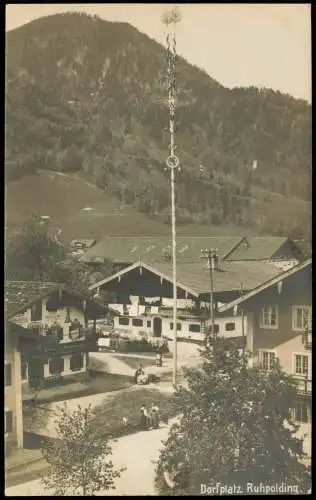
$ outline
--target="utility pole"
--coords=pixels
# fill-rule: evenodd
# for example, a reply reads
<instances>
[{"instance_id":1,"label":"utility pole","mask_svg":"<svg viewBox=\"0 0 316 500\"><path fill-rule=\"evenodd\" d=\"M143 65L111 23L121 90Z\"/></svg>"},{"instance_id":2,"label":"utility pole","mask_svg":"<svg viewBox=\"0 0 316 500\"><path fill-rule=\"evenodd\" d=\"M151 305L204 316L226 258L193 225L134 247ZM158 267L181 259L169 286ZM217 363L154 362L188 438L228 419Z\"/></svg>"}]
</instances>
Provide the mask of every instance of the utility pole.
<instances>
[{"instance_id":1,"label":"utility pole","mask_svg":"<svg viewBox=\"0 0 316 500\"><path fill-rule=\"evenodd\" d=\"M179 159L176 155L175 134L175 126L176 92L177 94L176 81L176 41L175 26L181 19L180 10L176 7L171 10L164 13L162 17L162 22L167 26L167 34L166 38L167 44L168 70L168 96L169 118L170 143L169 147L170 153L167 158L166 162L167 166L170 170L171 175L170 179L171 187L171 208L172 230L172 251L173 273L173 329L174 336L173 359L173 384L175 388L177 384L177 285L176 262L176 224L175 201L175 169L180 170L180 163Z\"/></svg>"},{"instance_id":2,"label":"utility pole","mask_svg":"<svg viewBox=\"0 0 316 500\"><path fill-rule=\"evenodd\" d=\"M207 260L210 274L210 312L211 328L211 332L214 342L216 339L217 335L215 331L215 314L214 291L214 277L215 263L218 257L218 253L217 249L201 249L201 259ZM207 339L207 344L208 344L210 339Z\"/></svg>"},{"instance_id":3,"label":"utility pole","mask_svg":"<svg viewBox=\"0 0 316 500\"><path fill-rule=\"evenodd\" d=\"M246 341L245 334L244 315L244 311L242 308L241 312L242 330L242 351L243 365L245 368L245 359ZM241 295L245 294L244 293L243 285L241 282L241 289L240 287Z\"/></svg>"}]
</instances>

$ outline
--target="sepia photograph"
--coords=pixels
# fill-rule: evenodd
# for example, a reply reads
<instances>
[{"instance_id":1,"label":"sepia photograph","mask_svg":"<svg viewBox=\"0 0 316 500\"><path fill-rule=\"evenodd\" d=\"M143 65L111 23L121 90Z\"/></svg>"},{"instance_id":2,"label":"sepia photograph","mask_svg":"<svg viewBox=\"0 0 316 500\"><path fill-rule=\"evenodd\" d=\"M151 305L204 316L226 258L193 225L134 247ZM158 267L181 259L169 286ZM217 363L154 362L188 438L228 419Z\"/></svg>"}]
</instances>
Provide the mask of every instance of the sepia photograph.
<instances>
[{"instance_id":1,"label":"sepia photograph","mask_svg":"<svg viewBox=\"0 0 316 500\"><path fill-rule=\"evenodd\" d=\"M154 496L307 495L312 493L312 159L311 46L311 3L187 3L183 4L81 3L5 4L5 157L4 400L4 496Z\"/></svg>"}]
</instances>

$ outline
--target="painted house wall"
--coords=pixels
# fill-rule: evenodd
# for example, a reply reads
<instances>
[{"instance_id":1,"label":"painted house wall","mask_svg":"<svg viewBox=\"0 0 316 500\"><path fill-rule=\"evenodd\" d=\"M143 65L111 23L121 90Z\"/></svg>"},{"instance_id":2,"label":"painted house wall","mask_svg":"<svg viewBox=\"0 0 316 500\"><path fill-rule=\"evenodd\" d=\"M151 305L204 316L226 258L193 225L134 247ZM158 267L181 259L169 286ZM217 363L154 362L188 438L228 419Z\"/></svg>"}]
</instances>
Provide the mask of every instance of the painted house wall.
<instances>
[{"instance_id":1,"label":"painted house wall","mask_svg":"<svg viewBox=\"0 0 316 500\"><path fill-rule=\"evenodd\" d=\"M73 307L58 309L57 312L47 311L46 307L49 297L47 297L41 300L42 308L42 319L38 321L31 321L31 308L28 308L23 314L19 314L14 317L14 322L22 326L26 327L30 327L35 326L41 323L44 325L52 326L55 321L63 328L63 333L64 337L61 342L72 342L72 340L69 336L69 329L70 323L66 322L67 318L67 309L69 309L69 316L71 321L77 318L84 327L86 325L86 321L84 311L82 311Z\"/></svg>"},{"instance_id":2,"label":"painted house wall","mask_svg":"<svg viewBox=\"0 0 316 500\"><path fill-rule=\"evenodd\" d=\"M21 371L21 364L20 353L17 346L18 336L13 334L11 334L6 335L5 350L5 364L11 364L12 384L5 387L5 411L12 411L12 433L6 433L4 438L11 440L13 444L20 448L23 448L23 429L22 406Z\"/></svg>"},{"instance_id":3,"label":"painted house wall","mask_svg":"<svg viewBox=\"0 0 316 500\"><path fill-rule=\"evenodd\" d=\"M51 297L46 297L41 300L42 310L42 319L38 321L31 321L31 308L28 308L25 312L14 317L14 322L22 326L31 328L39 325L43 325L43 330L39 330L39 334L44 335L44 326L52 326L56 321L63 329L63 338L58 344L71 344L77 341L74 339L70 338L69 329L73 320L76 318L85 329L87 326L87 320L84 311L71 306L62 308L55 311L47 311L46 305L50 298ZM55 357L62 357L64 360L64 369L60 375L64 376L82 373L86 372L87 362L84 345L82 350L83 358L83 366L80 370L72 371L70 368L70 364L71 354L59 356L57 350ZM44 378L50 377L49 363L44 363ZM23 386L28 386L28 375L22 382ZM85 339L85 335L79 339L83 341Z\"/></svg>"},{"instance_id":4,"label":"painted house wall","mask_svg":"<svg viewBox=\"0 0 316 500\"><path fill-rule=\"evenodd\" d=\"M154 337L154 318L161 318L162 327L162 331L161 335L169 338L173 337L173 325L172 315L165 316L153 314L144 316L139 315L137 318L125 315L123 321L129 320L129 325L123 325L119 323L122 321L119 316L114 318L114 330L119 333L129 335L131 338L144 337L149 339ZM178 310L178 326L177 335L179 339L189 339L203 341L205 336L205 323L209 323L209 321L205 322L205 319L198 317L183 318L184 311L182 315ZM229 317L217 317L214 324L219 326L218 336L225 338L233 338L242 336L242 318L239 316L233 316ZM143 326L133 325L133 319L139 319L143 322ZM227 330L227 323L234 323L236 329L232 330ZM244 333L246 337L247 321L244 317ZM197 329L201 331L191 331L192 325Z\"/></svg>"},{"instance_id":5,"label":"painted house wall","mask_svg":"<svg viewBox=\"0 0 316 500\"><path fill-rule=\"evenodd\" d=\"M286 373L295 376L296 380L301 380L303 389L305 375L295 375L294 366L294 354L301 354L308 357L308 390L311 391L312 385L312 357L311 350L306 348L302 336L302 332L295 331L293 328L293 306L312 306L311 269L305 270L284 281L281 288L276 285L268 289L252 299L244 306L247 310L247 347L254 355L251 361L256 363L260 361L260 352L269 350L274 351L282 367ZM264 304L269 305L277 306L278 310L278 322L276 328L263 328L260 321L261 310ZM311 456L311 422L306 423L301 423L297 435L298 438L304 438L303 445L303 449L308 456ZM304 401L307 406L310 420L311 420L311 399L309 395L299 396L297 401Z\"/></svg>"},{"instance_id":6,"label":"painted house wall","mask_svg":"<svg viewBox=\"0 0 316 500\"><path fill-rule=\"evenodd\" d=\"M156 318L161 319L161 337L173 337L173 329L171 328L172 318L154 314L143 316L133 317L123 316L129 320L129 325L120 325L120 317L114 317L114 330L119 333L128 335L132 338L137 338L141 337L151 339L155 337L154 332L154 322ZM191 338L197 340L204 340L204 321L199 318L183 319L178 318L178 325L181 324L181 330L178 330L178 338ZM197 325L200 330L199 332L190 332L190 325ZM143 326L138 326L132 324L135 319L143 321Z\"/></svg>"},{"instance_id":7,"label":"painted house wall","mask_svg":"<svg viewBox=\"0 0 316 500\"><path fill-rule=\"evenodd\" d=\"M275 350L281 365L287 373L293 374L293 353L302 353L308 356L310 361L309 372L311 378L311 352L305 346L302 337L302 332L293 330L293 306L311 306L311 293L309 296L308 291L300 294L294 290L291 293L289 285L284 291L279 294L277 289L262 295L260 302L254 307L253 328L253 352L257 360L260 349ZM276 306L278 313L278 323L276 328L269 328L263 327L260 323L261 310L264 304Z\"/></svg>"}]
</instances>

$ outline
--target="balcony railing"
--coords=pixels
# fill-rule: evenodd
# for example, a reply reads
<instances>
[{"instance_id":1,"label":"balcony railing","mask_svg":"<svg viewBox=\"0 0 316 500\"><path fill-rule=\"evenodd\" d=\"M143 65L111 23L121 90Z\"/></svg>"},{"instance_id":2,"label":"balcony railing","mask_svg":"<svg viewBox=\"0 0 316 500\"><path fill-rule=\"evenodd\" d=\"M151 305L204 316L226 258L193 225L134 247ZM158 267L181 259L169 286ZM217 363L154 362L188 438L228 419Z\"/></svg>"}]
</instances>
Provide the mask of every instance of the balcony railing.
<instances>
[{"instance_id":1,"label":"balcony railing","mask_svg":"<svg viewBox=\"0 0 316 500\"><path fill-rule=\"evenodd\" d=\"M312 331L310 330L311 331L307 331L302 334L302 342L305 346L305 348L310 349L312 348Z\"/></svg>"},{"instance_id":2,"label":"balcony railing","mask_svg":"<svg viewBox=\"0 0 316 500\"><path fill-rule=\"evenodd\" d=\"M78 323L70 322L68 333L62 325L57 323L48 325L48 324L42 321L36 321L26 324L27 328L38 334L38 335L46 337L57 343L71 342L80 341L84 340L89 330L82 325Z\"/></svg>"},{"instance_id":3,"label":"balcony railing","mask_svg":"<svg viewBox=\"0 0 316 500\"><path fill-rule=\"evenodd\" d=\"M189 310L185 309L181 310L182 309L177 309L177 314L178 318L193 319L193 320L202 319L202 317L204 317L200 311L195 309ZM172 318L173 314L173 308L165 307L159 307L158 312L159 315Z\"/></svg>"},{"instance_id":4,"label":"balcony railing","mask_svg":"<svg viewBox=\"0 0 316 500\"><path fill-rule=\"evenodd\" d=\"M312 379L309 378L307 374L306 376L295 375L294 374L294 378L297 385L297 393L300 395L306 395L308 396L312 394ZM263 374L267 374L272 371L270 370L272 369L267 369L259 362L254 358L252 358L250 363L253 367L258 368L261 373Z\"/></svg>"},{"instance_id":5,"label":"balcony railing","mask_svg":"<svg viewBox=\"0 0 316 500\"><path fill-rule=\"evenodd\" d=\"M307 377L309 376L303 377L299 377L295 376L295 378L297 385L297 390L298 394L303 395L311 395L312 393L312 380Z\"/></svg>"}]
</instances>

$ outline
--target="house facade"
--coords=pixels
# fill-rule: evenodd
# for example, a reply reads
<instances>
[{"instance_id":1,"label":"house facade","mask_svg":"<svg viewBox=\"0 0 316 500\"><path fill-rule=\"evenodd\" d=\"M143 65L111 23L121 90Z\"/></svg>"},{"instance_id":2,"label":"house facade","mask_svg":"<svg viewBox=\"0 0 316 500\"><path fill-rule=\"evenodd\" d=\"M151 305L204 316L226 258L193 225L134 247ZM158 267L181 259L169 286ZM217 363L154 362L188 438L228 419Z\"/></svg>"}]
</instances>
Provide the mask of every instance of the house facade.
<instances>
[{"instance_id":1,"label":"house facade","mask_svg":"<svg viewBox=\"0 0 316 500\"><path fill-rule=\"evenodd\" d=\"M7 321L5 327L5 349L4 372L5 401L4 424L5 444L9 447L14 447L23 448L23 427L22 404L22 388L21 365L21 351L24 346L31 345L39 342L35 333L18 325L11 321Z\"/></svg>"},{"instance_id":2,"label":"house facade","mask_svg":"<svg viewBox=\"0 0 316 500\"><path fill-rule=\"evenodd\" d=\"M303 448L309 457L311 456L312 364L312 260L310 259L305 262L294 267L232 302L221 307L219 312L230 315L232 310L237 314L243 311L247 319L246 337L247 341L247 347L251 355L250 363L261 366L262 370L269 370L277 359L285 372L295 378L297 385L297 397L293 411L293 417L300 426L298 436L304 439Z\"/></svg>"},{"instance_id":3,"label":"house facade","mask_svg":"<svg viewBox=\"0 0 316 500\"><path fill-rule=\"evenodd\" d=\"M44 337L51 342L45 344L45 348L40 341L35 345L25 345L21 351L21 366L20 366L22 385L33 387L47 387L51 384L55 384L64 380L80 377L85 373L88 361L89 346L87 341L88 319L94 319L106 313L108 309L77 293L68 290L62 285L54 283L22 282L11 282L6 283L7 314L14 323L28 329L37 334L37 338Z\"/></svg>"},{"instance_id":4,"label":"house facade","mask_svg":"<svg viewBox=\"0 0 316 500\"><path fill-rule=\"evenodd\" d=\"M102 300L120 314L114 319L114 330L121 335L131 337L139 337L148 339L173 338L173 295L172 266L167 263L151 263L138 262L89 287ZM205 337L205 328L209 328L210 322L210 273L203 263L193 264L178 264L177 309L177 338L182 339L203 341ZM245 263L239 263L235 265L228 264L223 268L215 269L214 276L215 288L214 295L216 304L226 303L239 296L243 293L242 284L243 280L247 291L268 277L275 276L279 271L272 266L253 264L249 279L245 281ZM242 317L233 317L229 318L217 316L214 327L218 335L225 337L236 337L242 335Z\"/></svg>"},{"instance_id":5,"label":"house facade","mask_svg":"<svg viewBox=\"0 0 316 500\"><path fill-rule=\"evenodd\" d=\"M6 331L5 356L4 379L5 391L5 405L4 422L5 442L18 447L23 447L23 430L22 407L21 367L21 358L18 346L19 342L19 337L15 327L12 323L8 323Z\"/></svg>"}]
</instances>

